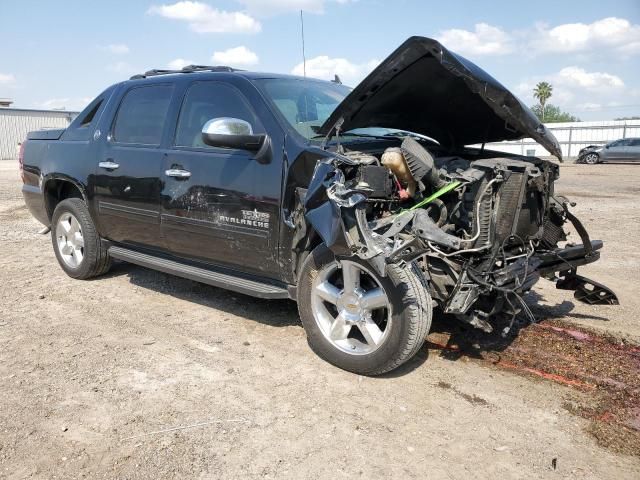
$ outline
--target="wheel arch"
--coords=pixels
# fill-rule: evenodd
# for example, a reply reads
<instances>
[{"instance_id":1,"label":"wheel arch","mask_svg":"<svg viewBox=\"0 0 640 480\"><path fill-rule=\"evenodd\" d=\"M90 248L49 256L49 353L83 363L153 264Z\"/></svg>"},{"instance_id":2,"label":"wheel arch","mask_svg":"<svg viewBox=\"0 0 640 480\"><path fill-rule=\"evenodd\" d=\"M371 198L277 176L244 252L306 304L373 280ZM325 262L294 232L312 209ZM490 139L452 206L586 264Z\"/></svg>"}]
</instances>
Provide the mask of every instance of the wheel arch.
<instances>
[{"instance_id":1,"label":"wheel arch","mask_svg":"<svg viewBox=\"0 0 640 480\"><path fill-rule=\"evenodd\" d=\"M293 274L294 274L296 281L296 285L298 282L300 273L302 269L302 266L307 257L316 247L320 245L323 241L319 234L307 223L306 224L307 232L297 243L297 247L292 252L294 257L292 262L294 270Z\"/></svg>"},{"instance_id":2,"label":"wheel arch","mask_svg":"<svg viewBox=\"0 0 640 480\"><path fill-rule=\"evenodd\" d=\"M51 221L56 206L62 201L68 198L80 198L88 204L87 200L86 188L79 182L69 177L62 175L50 175L44 182L43 190L45 207L48 218Z\"/></svg>"}]
</instances>

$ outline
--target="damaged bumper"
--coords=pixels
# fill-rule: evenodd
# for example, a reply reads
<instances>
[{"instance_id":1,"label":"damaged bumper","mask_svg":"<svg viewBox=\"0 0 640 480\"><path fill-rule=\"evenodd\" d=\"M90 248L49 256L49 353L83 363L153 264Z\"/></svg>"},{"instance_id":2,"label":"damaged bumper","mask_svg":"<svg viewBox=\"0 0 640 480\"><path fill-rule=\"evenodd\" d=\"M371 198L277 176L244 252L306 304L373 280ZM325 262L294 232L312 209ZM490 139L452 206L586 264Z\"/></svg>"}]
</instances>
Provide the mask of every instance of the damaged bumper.
<instances>
[{"instance_id":1,"label":"damaged bumper","mask_svg":"<svg viewBox=\"0 0 640 480\"><path fill-rule=\"evenodd\" d=\"M453 314L477 327L490 331L492 318L501 315L514 317L519 311L529 311L521 297L542 277L555 282L559 289L573 290L577 300L591 304L618 304L618 299L611 290L576 273L578 267L599 260L603 242L591 241L583 225L569 212L567 200L553 197L553 182L557 176L556 166L541 160L535 162L504 158L470 161L460 158L433 159L426 150L418 169L409 162L405 164L413 176L403 178L391 167L374 156L363 162L362 155L350 158L349 151L318 163L304 202L305 219L337 257L357 256L368 261L381 276L385 276L388 263L419 262L432 297L443 312ZM583 244L558 246L567 239L562 225L572 222ZM403 143L403 160L416 151L416 144ZM415 193L408 198L406 192L413 189Z\"/></svg>"}]
</instances>

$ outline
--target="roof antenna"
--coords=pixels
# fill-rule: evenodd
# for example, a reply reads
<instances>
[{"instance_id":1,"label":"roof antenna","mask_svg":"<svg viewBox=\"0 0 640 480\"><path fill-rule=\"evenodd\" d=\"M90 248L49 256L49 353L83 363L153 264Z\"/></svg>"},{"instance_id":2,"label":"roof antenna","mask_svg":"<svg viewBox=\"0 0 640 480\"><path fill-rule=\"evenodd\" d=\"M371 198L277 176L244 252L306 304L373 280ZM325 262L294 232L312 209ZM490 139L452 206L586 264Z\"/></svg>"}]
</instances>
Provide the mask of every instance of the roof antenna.
<instances>
[{"instance_id":1,"label":"roof antenna","mask_svg":"<svg viewBox=\"0 0 640 480\"><path fill-rule=\"evenodd\" d=\"M303 72L305 78L306 76L306 65L305 48L304 29L303 10L300 10L301 33L302 45L303 68Z\"/></svg>"}]
</instances>

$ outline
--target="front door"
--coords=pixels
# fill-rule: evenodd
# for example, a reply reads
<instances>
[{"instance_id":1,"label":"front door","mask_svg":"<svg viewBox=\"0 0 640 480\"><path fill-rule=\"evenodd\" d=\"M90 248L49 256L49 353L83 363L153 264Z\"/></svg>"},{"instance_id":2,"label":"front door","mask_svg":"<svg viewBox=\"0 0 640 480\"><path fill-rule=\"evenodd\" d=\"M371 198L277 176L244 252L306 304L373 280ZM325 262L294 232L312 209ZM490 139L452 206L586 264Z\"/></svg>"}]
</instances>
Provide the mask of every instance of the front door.
<instances>
[{"instance_id":1,"label":"front door","mask_svg":"<svg viewBox=\"0 0 640 480\"><path fill-rule=\"evenodd\" d=\"M173 144L168 149L163 163L164 187L161 194L162 209L161 226L167 249L173 254L184 258L203 261L253 274L274 278L278 276L277 246L282 159L276 154L270 164L259 164L248 151L206 146L202 140L201 130L205 123L213 118L230 117L241 119L250 123L254 133L266 133L263 125L242 93L234 85L216 81L196 81L187 88L178 119Z\"/></svg>"},{"instance_id":2,"label":"front door","mask_svg":"<svg viewBox=\"0 0 640 480\"><path fill-rule=\"evenodd\" d=\"M165 83L131 88L124 96L118 108L115 120L106 138L98 148L98 162L94 178L94 200L99 222L99 229L102 236L113 241L157 248L163 247L160 237L160 209L161 171L163 154L160 148L162 141L174 87Z\"/></svg>"},{"instance_id":3,"label":"front door","mask_svg":"<svg viewBox=\"0 0 640 480\"><path fill-rule=\"evenodd\" d=\"M629 143L629 139L622 139L609 143L602 152L603 157L607 161L616 161L625 160L627 157L627 148Z\"/></svg>"}]
</instances>

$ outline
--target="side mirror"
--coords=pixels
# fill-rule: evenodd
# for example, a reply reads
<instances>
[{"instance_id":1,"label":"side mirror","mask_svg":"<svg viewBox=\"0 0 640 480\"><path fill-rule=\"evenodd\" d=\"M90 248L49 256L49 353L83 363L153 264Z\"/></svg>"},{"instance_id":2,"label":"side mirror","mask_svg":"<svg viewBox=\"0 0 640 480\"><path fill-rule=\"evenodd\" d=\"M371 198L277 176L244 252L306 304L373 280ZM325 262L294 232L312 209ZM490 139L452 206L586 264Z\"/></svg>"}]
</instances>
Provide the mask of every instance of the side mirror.
<instances>
[{"instance_id":1,"label":"side mirror","mask_svg":"<svg viewBox=\"0 0 640 480\"><path fill-rule=\"evenodd\" d=\"M262 161L266 150L270 145L268 136L264 134L253 134L253 130L251 124L247 121L235 118L225 117L221 117L207 121L202 129L202 138L204 143L209 146L244 150L256 153L256 159L262 163L267 163Z\"/></svg>"}]
</instances>

